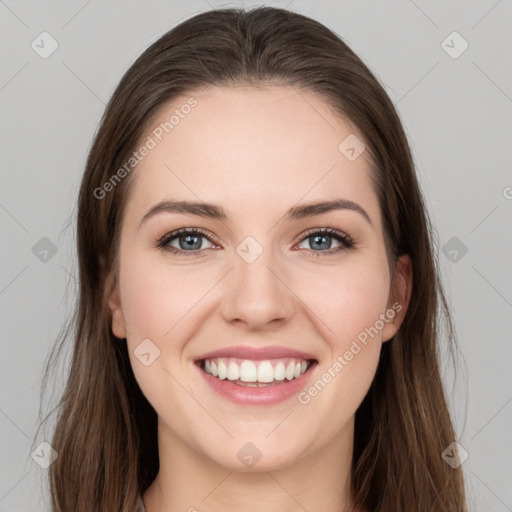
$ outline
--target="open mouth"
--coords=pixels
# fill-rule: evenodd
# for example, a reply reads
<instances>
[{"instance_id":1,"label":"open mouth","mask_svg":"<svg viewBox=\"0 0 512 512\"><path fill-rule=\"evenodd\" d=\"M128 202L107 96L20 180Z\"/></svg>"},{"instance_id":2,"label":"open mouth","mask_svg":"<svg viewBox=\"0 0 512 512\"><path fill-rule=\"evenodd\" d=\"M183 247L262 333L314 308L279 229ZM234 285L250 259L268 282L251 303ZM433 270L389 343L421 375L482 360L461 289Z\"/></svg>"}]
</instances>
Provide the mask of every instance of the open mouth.
<instances>
[{"instance_id":1,"label":"open mouth","mask_svg":"<svg viewBox=\"0 0 512 512\"><path fill-rule=\"evenodd\" d=\"M228 381L242 387L254 388L274 386L285 384L298 379L319 362L315 359L303 359L291 357L262 360L252 360L236 358L218 357L219 358L203 359L196 362L202 371L221 381Z\"/></svg>"}]
</instances>

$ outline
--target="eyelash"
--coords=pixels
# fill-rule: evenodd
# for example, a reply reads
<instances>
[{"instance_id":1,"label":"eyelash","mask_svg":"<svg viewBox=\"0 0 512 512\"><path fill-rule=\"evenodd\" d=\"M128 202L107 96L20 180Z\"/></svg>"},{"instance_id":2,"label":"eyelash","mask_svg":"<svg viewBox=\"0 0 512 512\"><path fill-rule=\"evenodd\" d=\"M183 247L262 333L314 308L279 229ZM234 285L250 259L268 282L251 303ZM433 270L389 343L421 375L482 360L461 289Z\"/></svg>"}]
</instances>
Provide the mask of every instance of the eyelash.
<instances>
[{"instance_id":1,"label":"eyelash","mask_svg":"<svg viewBox=\"0 0 512 512\"><path fill-rule=\"evenodd\" d=\"M213 243L216 243L210 237L207 232L199 228L183 228L166 234L157 240L153 247L167 251L174 255L182 254L187 256L200 256L202 252L209 249L203 249L187 251L166 245L182 234L197 235L203 236ZM331 228L322 228L318 229L313 229L305 233L299 241L299 243L312 236L317 234L330 236L343 244L340 247L323 251L319 251L311 249L305 249L317 255L316 257L325 256L331 256L335 253L346 250L350 250L356 248L356 240L341 232Z\"/></svg>"}]
</instances>

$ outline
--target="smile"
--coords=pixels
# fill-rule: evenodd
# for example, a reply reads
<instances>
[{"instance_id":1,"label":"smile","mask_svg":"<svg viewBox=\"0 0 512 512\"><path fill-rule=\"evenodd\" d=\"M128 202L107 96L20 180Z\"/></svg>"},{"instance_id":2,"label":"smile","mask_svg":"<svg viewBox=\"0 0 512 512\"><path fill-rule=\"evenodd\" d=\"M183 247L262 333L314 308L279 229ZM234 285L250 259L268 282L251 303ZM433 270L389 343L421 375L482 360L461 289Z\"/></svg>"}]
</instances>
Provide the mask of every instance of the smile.
<instances>
[{"instance_id":1,"label":"smile","mask_svg":"<svg viewBox=\"0 0 512 512\"><path fill-rule=\"evenodd\" d=\"M256 361L247 359L231 358L215 358L203 360L202 369L207 373L221 380L226 380L233 381L240 385L262 385L275 383L276 384L285 380L290 381L303 375L309 366L314 361L291 358L283 358L270 360Z\"/></svg>"},{"instance_id":2,"label":"smile","mask_svg":"<svg viewBox=\"0 0 512 512\"><path fill-rule=\"evenodd\" d=\"M211 389L223 397L238 404L251 405L273 405L289 399L297 394L304 388L313 368L319 363L315 360L308 360L296 358L284 358L264 360L255 360L221 357L199 360L196 365Z\"/></svg>"}]
</instances>

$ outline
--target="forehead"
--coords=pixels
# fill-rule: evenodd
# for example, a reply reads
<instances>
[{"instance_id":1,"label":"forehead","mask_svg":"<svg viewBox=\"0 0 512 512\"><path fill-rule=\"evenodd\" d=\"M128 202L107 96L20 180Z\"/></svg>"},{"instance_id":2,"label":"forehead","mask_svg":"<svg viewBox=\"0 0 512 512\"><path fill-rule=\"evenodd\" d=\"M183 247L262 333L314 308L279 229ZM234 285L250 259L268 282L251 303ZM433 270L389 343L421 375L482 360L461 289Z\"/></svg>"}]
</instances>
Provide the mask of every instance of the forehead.
<instances>
[{"instance_id":1,"label":"forehead","mask_svg":"<svg viewBox=\"0 0 512 512\"><path fill-rule=\"evenodd\" d=\"M370 158L365 150L355 160L347 158L345 141L361 143L362 137L355 126L313 93L287 86L273 86L262 89L248 86L223 88L213 87L179 97L159 109L141 140L151 147L133 172L136 178L125 213L139 216L155 203L168 198L209 202L222 205L228 211L261 214L261 205L278 210L287 209L296 203L324 199L344 198L362 204L373 217L378 218L377 202L370 180Z\"/></svg>"}]
</instances>

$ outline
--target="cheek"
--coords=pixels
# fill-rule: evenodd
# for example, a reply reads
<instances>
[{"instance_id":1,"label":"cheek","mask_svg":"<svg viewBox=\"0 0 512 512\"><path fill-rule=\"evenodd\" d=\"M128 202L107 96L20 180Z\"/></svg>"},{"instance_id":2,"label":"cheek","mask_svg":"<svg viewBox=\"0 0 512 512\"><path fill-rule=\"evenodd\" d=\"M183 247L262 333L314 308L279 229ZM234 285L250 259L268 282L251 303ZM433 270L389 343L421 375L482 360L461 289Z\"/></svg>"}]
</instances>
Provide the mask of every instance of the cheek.
<instances>
[{"instance_id":1,"label":"cheek","mask_svg":"<svg viewBox=\"0 0 512 512\"><path fill-rule=\"evenodd\" d=\"M386 261L372 261L341 268L324 280L315 284L320 285L324 282L325 286L315 286L309 296L308 306L320 317L326 357L322 362L315 380L299 396L299 402L305 405L304 413L306 418L313 416L330 418L329 426L318 425L318 435L321 440L335 435L341 426L345 425L354 414L370 388L379 359L382 343L380 315L385 313L388 300L389 282Z\"/></svg>"},{"instance_id":2,"label":"cheek","mask_svg":"<svg viewBox=\"0 0 512 512\"><path fill-rule=\"evenodd\" d=\"M386 262L381 260L372 261L368 260L341 267L323 275L319 273L314 280L309 279L309 284L304 282L304 288L301 297L307 297L306 302L321 320L324 325L323 331L333 350L337 352L347 350L347 346L362 333L376 324L381 314L385 312L388 301L389 285L389 279ZM376 326L382 328L380 321Z\"/></svg>"},{"instance_id":3,"label":"cheek","mask_svg":"<svg viewBox=\"0 0 512 512\"><path fill-rule=\"evenodd\" d=\"M155 258L154 254L146 250L146 253L126 250L122 259L120 271L120 285L123 313L127 331L127 341L130 360L137 381L143 393L157 411L163 411L170 408L183 414L189 402L181 400L180 386L173 378L183 350L190 336L190 320L200 299L211 286L202 276L199 280L197 271L185 271L185 267L172 266L163 258ZM145 353L149 353L149 365L145 364L143 358Z\"/></svg>"},{"instance_id":4,"label":"cheek","mask_svg":"<svg viewBox=\"0 0 512 512\"><path fill-rule=\"evenodd\" d=\"M134 254L126 257L124 263L126 269L125 274L121 265L120 284L124 316L128 333L128 337L133 343L146 338L152 339L159 346L176 334L179 325L187 322L181 322L211 287L211 282L203 272L199 280L197 270L187 269L183 266L172 266L163 258L156 261L155 257L141 256Z\"/></svg>"}]
</instances>

